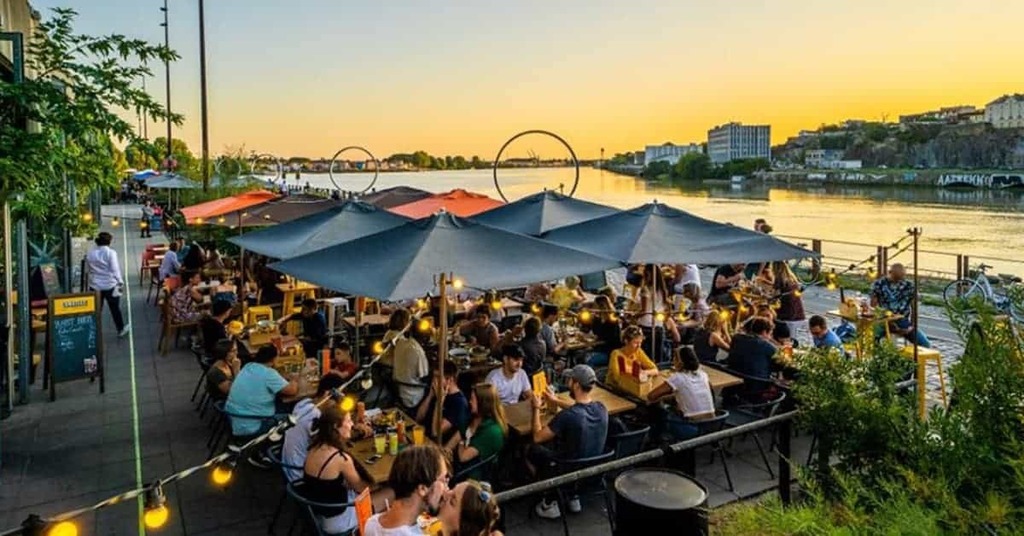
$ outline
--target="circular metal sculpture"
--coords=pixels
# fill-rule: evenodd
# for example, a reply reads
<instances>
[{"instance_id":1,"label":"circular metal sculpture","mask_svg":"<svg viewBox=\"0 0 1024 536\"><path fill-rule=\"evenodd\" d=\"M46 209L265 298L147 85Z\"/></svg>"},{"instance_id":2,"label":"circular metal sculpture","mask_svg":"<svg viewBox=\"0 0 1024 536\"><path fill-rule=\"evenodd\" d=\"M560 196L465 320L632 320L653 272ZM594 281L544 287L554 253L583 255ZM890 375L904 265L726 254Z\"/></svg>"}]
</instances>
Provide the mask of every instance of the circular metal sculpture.
<instances>
[{"instance_id":1,"label":"circular metal sculpture","mask_svg":"<svg viewBox=\"0 0 1024 536\"><path fill-rule=\"evenodd\" d=\"M250 161L250 174L255 175L256 164L260 161L265 159L269 159L274 161L276 165L276 170L274 180L275 183L278 178L284 179L284 164L280 158L270 154L263 153L261 154L254 154Z\"/></svg>"},{"instance_id":2,"label":"circular metal sculpture","mask_svg":"<svg viewBox=\"0 0 1024 536\"><path fill-rule=\"evenodd\" d=\"M558 135L549 131L541 130L528 130L519 133L510 138L500 149L493 163L493 178L495 187L503 201L507 202L509 201L502 191L498 179L498 164L502 155L506 148L516 140L521 137L532 134L539 134L549 136L560 142L569 152L572 158L575 169L575 178L571 189L567 195L570 197L574 196L579 180L580 168L578 159L574 151L567 141Z\"/></svg>"},{"instance_id":3,"label":"circular metal sculpture","mask_svg":"<svg viewBox=\"0 0 1024 536\"><path fill-rule=\"evenodd\" d=\"M328 170L329 177L336 190L343 190L335 181L333 171L335 163L339 155L347 151L354 150L364 152L374 163L374 175L369 185L358 193L363 194L369 191L375 184L379 176L380 168L380 163L370 151L360 146L348 146L337 151L332 158Z\"/></svg>"},{"instance_id":4,"label":"circular metal sculpture","mask_svg":"<svg viewBox=\"0 0 1024 536\"><path fill-rule=\"evenodd\" d=\"M229 158L222 156L216 159L214 163L214 176L220 176L222 164L225 162L234 163L235 169L233 175L240 176L243 170L242 163L239 159Z\"/></svg>"}]
</instances>

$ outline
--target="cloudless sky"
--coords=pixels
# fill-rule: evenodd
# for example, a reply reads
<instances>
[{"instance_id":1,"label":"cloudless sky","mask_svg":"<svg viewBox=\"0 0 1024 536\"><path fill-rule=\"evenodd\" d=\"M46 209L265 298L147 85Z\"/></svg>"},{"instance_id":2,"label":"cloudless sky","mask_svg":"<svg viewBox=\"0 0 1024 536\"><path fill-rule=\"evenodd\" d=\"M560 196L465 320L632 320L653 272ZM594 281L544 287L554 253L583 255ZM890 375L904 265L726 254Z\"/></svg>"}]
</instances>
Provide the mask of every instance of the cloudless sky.
<instances>
[{"instance_id":1,"label":"cloudless sky","mask_svg":"<svg viewBox=\"0 0 1024 536\"><path fill-rule=\"evenodd\" d=\"M955 104L983 105L1004 93L1023 92L1024 2L996 0L742 0L719 2L696 0L206 0L206 28L211 153L233 146L285 156L329 157L344 145L364 145L379 156L422 149L432 153L492 158L504 141L523 129L547 129L564 136L581 157L596 158L603 146L608 156L662 142L704 142L708 128L730 121L771 124L775 144L802 129L849 118L878 119ZM186 115L186 123L174 132L198 152L200 138L198 0L170 0L170 44L183 58L171 66L172 109ZM76 27L81 34L118 33L163 42L161 0L30 0L46 17L50 7L72 7L80 13ZM561 157L566 153L540 138L517 144L516 151L536 150L542 157ZM163 65L157 65L146 86L157 98L164 99ZM163 135L164 125L149 123L149 136Z\"/></svg>"}]
</instances>

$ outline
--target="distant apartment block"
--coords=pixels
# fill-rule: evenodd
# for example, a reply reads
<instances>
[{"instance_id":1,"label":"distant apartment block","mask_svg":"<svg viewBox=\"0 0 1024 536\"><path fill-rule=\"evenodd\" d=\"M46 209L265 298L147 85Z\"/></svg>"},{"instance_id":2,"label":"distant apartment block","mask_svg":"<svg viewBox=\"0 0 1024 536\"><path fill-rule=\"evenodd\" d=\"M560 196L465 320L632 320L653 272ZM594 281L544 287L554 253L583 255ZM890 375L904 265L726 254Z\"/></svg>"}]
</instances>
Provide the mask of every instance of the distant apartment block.
<instances>
[{"instance_id":1,"label":"distant apartment block","mask_svg":"<svg viewBox=\"0 0 1024 536\"><path fill-rule=\"evenodd\" d=\"M997 128L1024 128L1024 94L1015 94L1013 95L1005 95L987 104L985 108L985 121L991 124Z\"/></svg>"},{"instance_id":2,"label":"distant apartment block","mask_svg":"<svg viewBox=\"0 0 1024 536\"><path fill-rule=\"evenodd\" d=\"M739 123L729 123L724 125L717 126L708 131L708 152L711 162L718 164L738 159L764 158L770 160L770 125L758 125L746 126Z\"/></svg>"},{"instance_id":3,"label":"distant apartment block","mask_svg":"<svg viewBox=\"0 0 1024 536\"><path fill-rule=\"evenodd\" d=\"M644 156L644 163L647 165L657 161L662 161L674 164L678 162L682 156L692 153L702 153L702 148L700 144L692 143L685 145L677 145L667 142L661 145L649 145L645 147Z\"/></svg>"},{"instance_id":4,"label":"distant apartment block","mask_svg":"<svg viewBox=\"0 0 1024 536\"><path fill-rule=\"evenodd\" d=\"M837 162L842 160L844 154L844 150L824 149L808 149L804 155L804 163L805 167L813 169L821 169L830 167L833 162Z\"/></svg>"}]
</instances>

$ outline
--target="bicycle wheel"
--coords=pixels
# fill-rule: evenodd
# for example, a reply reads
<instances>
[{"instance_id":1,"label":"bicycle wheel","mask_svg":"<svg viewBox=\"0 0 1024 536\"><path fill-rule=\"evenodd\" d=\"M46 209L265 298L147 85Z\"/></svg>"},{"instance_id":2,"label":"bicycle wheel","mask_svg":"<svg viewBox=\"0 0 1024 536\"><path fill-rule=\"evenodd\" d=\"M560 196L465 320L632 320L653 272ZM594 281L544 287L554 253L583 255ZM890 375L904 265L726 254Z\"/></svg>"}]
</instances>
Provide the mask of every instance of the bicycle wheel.
<instances>
[{"instance_id":1,"label":"bicycle wheel","mask_svg":"<svg viewBox=\"0 0 1024 536\"><path fill-rule=\"evenodd\" d=\"M800 282L804 285L812 285L819 280L821 270L820 266L820 262L812 258L795 259L789 262L789 267Z\"/></svg>"},{"instance_id":2,"label":"bicycle wheel","mask_svg":"<svg viewBox=\"0 0 1024 536\"><path fill-rule=\"evenodd\" d=\"M952 282L943 290L943 298L945 303L948 307L962 310L966 312L973 312L974 308L973 303L980 299L984 301L985 297L984 292L976 281L965 279L960 279Z\"/></svg>"}]
</instances>

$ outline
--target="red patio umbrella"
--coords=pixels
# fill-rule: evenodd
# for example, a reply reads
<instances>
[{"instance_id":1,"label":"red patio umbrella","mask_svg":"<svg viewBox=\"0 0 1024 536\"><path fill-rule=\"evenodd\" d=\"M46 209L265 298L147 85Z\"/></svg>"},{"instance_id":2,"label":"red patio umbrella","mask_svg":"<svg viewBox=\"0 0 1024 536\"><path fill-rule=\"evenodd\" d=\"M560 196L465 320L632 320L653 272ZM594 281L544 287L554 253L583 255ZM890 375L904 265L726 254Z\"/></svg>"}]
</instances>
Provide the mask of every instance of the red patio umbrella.
<instances>
[{"instance_id":1,"label":"red patio umbrella","mask_svg":"<svg viewBox=\"0 0 1024 536\"><path fill-rule=\"evenodd\" d=\"M501 201L494 199L482 194L472 192L462 189L456 189L449 192L438 194L414 202L387 209L393 212L413 219L417 219L433 215L443 209L450 214L462 217L468 217L505 204Z\"/></svg>"}]
</instances>

